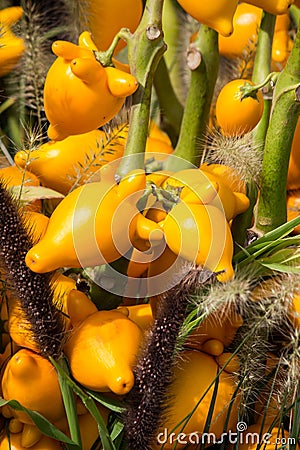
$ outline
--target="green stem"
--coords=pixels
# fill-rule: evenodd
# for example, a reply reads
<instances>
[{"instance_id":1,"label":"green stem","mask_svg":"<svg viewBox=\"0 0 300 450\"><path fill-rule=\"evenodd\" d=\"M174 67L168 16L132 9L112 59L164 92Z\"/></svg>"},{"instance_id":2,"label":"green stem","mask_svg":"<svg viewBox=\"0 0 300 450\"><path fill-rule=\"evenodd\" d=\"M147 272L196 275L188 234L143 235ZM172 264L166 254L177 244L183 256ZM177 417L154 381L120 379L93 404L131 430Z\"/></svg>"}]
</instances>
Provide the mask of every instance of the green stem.
<instances>
[{"instance_id":1,"label":"green stem","mask_svg":"<svg viewBox=\"0 0 300 450\"><path fill-rule=\"evenodd\" d=\"M80 447L82 446L79 424L78 423L78 417L74 393L72 389L66 382L64 377L58 371L58 378L60 386L65 409L69 427L71 439ZM50 360L55 367L55 362L63 371L69 375L69 370L67 362L63 355L58 361L54 361L51 357Z\"/></svg>"},{"instance_id":2,"label":"green stem","mask_svg":"<svg viewBox=\"0 0 300 450\"><path fill-rule=\"evenodd\" d=\"M183 112L183 108L176 95L172 86L169 74L164 57L160 61L154 76L154 85L158 100L161 113L163 128L167 133L171 139L173 145L176 145L178 138Z\"/></svg>"},{"instance_id":3,"label":"green stem","mask_svg":"<svg viewBox=\"0 0 300 450\"><path fill-rule=\"evenodd\" d=\"M271 69L272 43L276 18L274 15L264 12L262 18L258 35L258 42L255 57L252 78L252 82L257 86L261 87L265 85L266 81L270 81L273 76ZM235 245L235 251L239 250L240 246L244 246L245 242L247 229L251 228L254 208L257 201L258 189L256 184L253 180L249 180L246 185L247 189L247 195L250 200L250 205L247 211L233 219L232 229ZM260 149L264 144L269 122L270 113L272 101L271 98L270 87L268 86L264 91L264 110L263 115L258 125L253 132L253 148Z\"/></svg>"},{"instance_id":4,"label":"green stem","mask_svg":"<svg viewBox=\"0 0 300 450\"><path fill-rule=\"evenodd\" d=\"M296 7L295 5L291 5L289 9L289 13L293 21L296 26L299 24L300 20L300 8Z\"/></svg>"},{"instance_id":5,"label":"green stem","mask_svg":"<svg viewBox=\"0 0 300 450\"><path fill-rule=\"evenodd\" d=\"M272 45L276 18L277 17L269 13L264 12L262 19L258 36L258 43L254 63L252 78L253 83L258 84L262 83L269 75L271 71ZM265 139L269 122L272 99L271 87L268 87L263 91L264 95L264 110L263 115L258 125L254 131L254 146L260 146L264 144Z\"/></svg>"},{"instance_id":6,"label":"green stem","mask_svg":"<svg viewBox=\"0 0 300 450\"><path fill-rule=\"evenodd\" d=\"M300 26L298 30L292 51L284 69L281 72L275 87L270 121L266 136L262 172L261 191L258 205L257 228L264 232L272 230L286 221L286 186L289 160L291 147L294 133L300 111L299 93L296 92L296 86L300 84Z\"/></svg>"},{"instance_id":7,"label":"green stem","mask_svg":"<svg viewBox=\"0 0 300 450\"><path fill-rule=\"evenodd\" d=\"M115 35L115 36L108 50L95 52L95 56L97 60L98 61L105 67L115 66L114 65L112 61L113 55L118 44L120 39L123 39L128 43L131 36L129 29L123 28Z\"/></svg>"},{"instance_id":8,"label":"green stem","mask_svg":"<svg viewBox=\"0 0 300 450\"><path fill-rule=\"evenodd\" d=\"M132 170L144 167L144 153L145 149L149 123L151 94L154 74L161 58L166 49L166 46L163 39L162 24L162 14L163 0L147 0L142 18L138 27L132 37L128 42L128 56L131 72L137 79L139 86L132 98L132 105L130 119L130 125L123 158L118 169L117 177L121 178Z\"/></svg>"},{"instance_id":9,"label":"green stem","mask_svg":"<svg viewBox=\"0 0 300 450\"><path fill-rule=\"evenodd\" d=\"M189 44L190 36L190 25L186 19L186 15L176 0L165 0L163 10L163 22L164 38L167 45L167 49L164 56L172 85L181 104L184 104L186 99L187 82L183 76L186 70L186 60L185 56L186 50Z\"/></svg>"},{"instance_id":10,"label":"green stem","mask_svg":"<svg viewBox=\"0 0 300 450\"><path fill-rule=\"evenodd\" d=\"M195 42L190 46L190 50L188 54L188 64L191 71L191 81L183 117L179 139L175 150L173 154L179 158L168 158L166 165L167 170L180 170L184 168L184 164L182 159L186 161L186 167L190 167L190 162L198 167L200 164L202 153L204 149L208 120L213 93L217 77L219 64L218 43L218 33L205 25L201 25Z\"/></svg>"}]
</instances>

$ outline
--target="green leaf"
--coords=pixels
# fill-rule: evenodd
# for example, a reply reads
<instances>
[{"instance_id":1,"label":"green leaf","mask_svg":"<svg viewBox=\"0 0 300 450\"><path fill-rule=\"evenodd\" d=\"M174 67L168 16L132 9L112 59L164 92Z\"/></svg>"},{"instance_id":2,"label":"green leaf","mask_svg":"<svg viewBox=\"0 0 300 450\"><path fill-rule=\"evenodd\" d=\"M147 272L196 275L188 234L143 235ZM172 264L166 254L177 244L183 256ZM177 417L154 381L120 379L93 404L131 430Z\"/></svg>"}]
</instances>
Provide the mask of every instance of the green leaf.
<instances>
[{"instance_id":1,"label":"green leaf","mask_svg":"<svg viewBox=\"0 0 300 450\"><path fill-rule=\"evenodd\" d=\"M125 411L125 407L123 403L121 401L114 398L111 398L104 394L87 389L85 390L87 393L89 395L101 404L112 411L119 413L123 413Z\"/></svg>"},{"instance_id":2,"label":"green leaf","mask_svg":"<svg viewBox=\"0 0 300 450\"><path fill-rule=\"evenodd\" d=\"M38 412L30 410L24 407L16 400L5 400L2 398L0 398L0 407L5 406L3 405L8 405L12 408L18 411L26 412L40 431L47 436L62 442L66 444L70 450L80 450L80 446L78 445L50 422L40 414Z\"/></svg>"},{"instance_id":3,"label":"green leaf","mask_svg":"<svg viewBox=\"0 0 300 450\"><path fill-rule=\"evenodd\" d=\"M116 418L113 423L112 430L110 435L112 440L113 440L117 439L124 429L124 424L120 419Z\"/></svg>"},{"instance_id":4,"label":"green leaf","mask_svg":"<svg viewBox=\"0 0 300 450\"><path fill-rule=\"evenodd\" d=\"M283 273L291 273L300 274L300 267L295 267L288 265L277 263L271 264L265 263L261 263L262 265L263 266L271 270Z\"/></svg>"},{"instance_id":5,"label":"green leaf","mask_svg":"<svg viewBox=\"0 0 300 450\"><path fill-rule=\"evenodd\" d=\"M239 252L235 255L233 260L235 264L238 264L251 257L252 255L252 258L264 253L268 249L276 246L279 242L282 243L287 235L292 232L295 227L300 224L300 216L299 216L271 231L266 234L255 241L247 247ZM294 238L286 238L289 239L293 239L295 243L300 239L296 237Z\"/></svg>"},{"instance_id":6,"label":"green leaf","mask_svg":"<svg viewBox=\"0 0 300 450\"><path fill-rule=\"evenodd\" d=\"M74 393L73 393L72 389L67 382L65 376L63 376L63 372L58 373L58 378L65 408L71 437L76 444L81 448L82 444L77 411ZM61 366L64 372L68 374L68 367L66 359L63 356L58 362Z\"/></svg>"},{"instance_id":7,"label":"green leaf","mask_svg":"<svg viewBox=\"0 0 300 450\"><path fill-rule=\"evenodd\" d=\"M103 419L93 399L76 384L65 372L56 361L53 360L53 358L50 358L51 361L58 373L63 377L64 377L65 381L72 389L81 399L86 407L97 423L98 427L99 434L104 450L116 450Z\"/></svg>"}]
</instances>

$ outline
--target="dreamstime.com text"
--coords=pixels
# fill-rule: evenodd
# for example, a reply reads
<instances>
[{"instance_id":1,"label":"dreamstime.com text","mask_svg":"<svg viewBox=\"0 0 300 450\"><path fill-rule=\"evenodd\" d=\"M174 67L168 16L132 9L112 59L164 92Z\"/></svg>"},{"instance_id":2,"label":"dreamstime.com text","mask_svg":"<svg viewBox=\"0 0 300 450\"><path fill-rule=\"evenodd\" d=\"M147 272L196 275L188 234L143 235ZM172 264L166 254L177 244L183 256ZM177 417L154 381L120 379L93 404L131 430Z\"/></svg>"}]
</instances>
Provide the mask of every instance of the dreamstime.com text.
<instances>
[{"instance_id":1,"label":"dreamstime.com text","mask_svg":"<svg viewBox=\"0 0 300 450\"><path fill-rule=\"evenodd\" d=\"M193 444L207 444L209 445L226 443L233 444L270 444L281 446L288 446L296 443L295 438L285 437L276 433L264 433L262 434L254 432L247 432L247 424L243 422L238 422L236 431L223 432L221 436L217 436L213 433L203 433L201 434L196 431L188 434L182 432L178 433L172 432L166 428L157 435L157 441L160 445L177 443L182 445Z\"/></svg>"}]
</instances>

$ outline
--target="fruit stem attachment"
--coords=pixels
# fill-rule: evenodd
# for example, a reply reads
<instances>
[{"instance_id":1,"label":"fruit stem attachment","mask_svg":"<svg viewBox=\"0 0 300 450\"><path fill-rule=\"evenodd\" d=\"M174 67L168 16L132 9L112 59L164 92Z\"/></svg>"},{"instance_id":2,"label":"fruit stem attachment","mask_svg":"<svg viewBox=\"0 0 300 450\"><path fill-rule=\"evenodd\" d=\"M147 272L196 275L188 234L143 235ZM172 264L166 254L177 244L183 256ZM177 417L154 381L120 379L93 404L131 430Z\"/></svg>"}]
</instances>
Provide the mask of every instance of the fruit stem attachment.
<instances>
[{"instance_id":1,"label":"fruit stem attachment","mask_svg":"<svg viewBox=\"0 0 300 450\"><path fill-rule=\"evenodd\" d=\"M94 51L95 56L96 60L100 62L102 66L107 67L113 67L114 65L112 59L116 48L120 40L121 39L125 40L128 43L132 35L129 29L125 28L122 28L115 36L109 48L105 51Z\"/></svg>"},{"instance_id":2,"label":"fruit stem attachment","mask_svg":"<svg viewBox=\"0 0 300 450\"><path fill-rule=\"evenodd\" d=\"M261 83L254 85L254 86L249 83L245 82L245 83L241 88L240 86L240 90L242 94L240 100L242 100L248 97L251 97L255 99L257 98L257 91L265 86L270 83L270 87L274 87L278 78L279 74L279 72L272 72L267 75L267 76Z\"/></svg>"},{"instance_id":3,"label":"fruit stem attachment","mask_svg":"<svg viewBox=\"0 0 300 450\"><path fill-rule=\"evenodd\" d=\"M131 111L130 113L129 130L123 157L117 172L117 180L121 179L130 171L135 169L144 168L144 154L148 132L150 112L150 104L154 73L162 56L166 49L166 46L163 39L162 24L162 10L164 0L147 0L142 18L137 29L128 42L128 56L131 73L135 76L139 84L137 91L133 94Z\"/></svg>"},{"instance_id":4,"label":"fruit stem attachment","mask_svg":"<svg viewBox=\"0 0 300 450\"><path fill-rule=\"evenodd\" d=\"M285 67L280 74L275 87L269 124L266 136L262 169L262 175L260 197L258 205L257 221L256 225L258 229L264 232L270 231L286 222L287 217L286 212L286 190L288 167L291 148L294 133L300 111L299 91L300 81L300 28L299 25L295 40L294 45Z\"/></svg>"},{"instance_id":5,"label":"fruit stem attachment","mask_svg":"<svg viewBox=\"0 0 300 450\"><path fill-rule=\"evenodd\" d=\"M173 154L179 158L168 158L165 165L165 169L174 171L184 169L184 159L187 163L186 167L190 167L190 163L199 167L205 144L205 138L212 98L217 77L219 64L218 39L218 33L205 25L201 25L195 41L190 45L187 55L187 65L191 71L191 80L187 98L178 142Z\"/></svg>"}]
</instances>

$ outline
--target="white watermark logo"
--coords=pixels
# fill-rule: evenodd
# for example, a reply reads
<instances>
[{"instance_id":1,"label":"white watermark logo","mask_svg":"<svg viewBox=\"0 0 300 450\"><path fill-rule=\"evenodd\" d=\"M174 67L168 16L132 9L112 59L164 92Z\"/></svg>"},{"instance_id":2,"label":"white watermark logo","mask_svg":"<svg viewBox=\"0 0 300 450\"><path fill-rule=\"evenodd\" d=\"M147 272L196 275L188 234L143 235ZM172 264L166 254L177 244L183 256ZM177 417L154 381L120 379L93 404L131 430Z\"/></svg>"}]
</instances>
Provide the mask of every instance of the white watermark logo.
<instances>
[{"instance_id":1,"label":"white watermark logo","mask_svg":"<svg viewBox=\"0 0 300 450\"><path fill-rule=\"evenodd\" d=\"M273 433L269 432L260 433L260 432L247 431L248 427L246 423L241 421L237 423L236 430L234 431L230 430L223 433L219 436L211 432L207 432L201 433L197 431L188 434L183 432L178 433L172 432L165 428L157 436L157 443L160 445L177 443L182 445L193 444L197 445L202 444L210 445L227 443L228 444L248 444L253 445L262 444L267 445L271 444L284 446L296 444L296 438L286 437L282 435L278 436L277 431Z\"/></svg>"}]
</instances>

